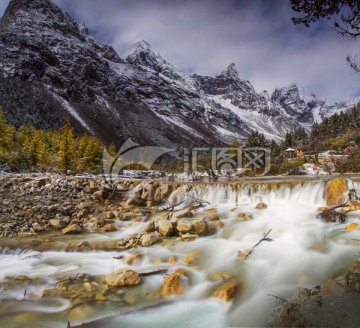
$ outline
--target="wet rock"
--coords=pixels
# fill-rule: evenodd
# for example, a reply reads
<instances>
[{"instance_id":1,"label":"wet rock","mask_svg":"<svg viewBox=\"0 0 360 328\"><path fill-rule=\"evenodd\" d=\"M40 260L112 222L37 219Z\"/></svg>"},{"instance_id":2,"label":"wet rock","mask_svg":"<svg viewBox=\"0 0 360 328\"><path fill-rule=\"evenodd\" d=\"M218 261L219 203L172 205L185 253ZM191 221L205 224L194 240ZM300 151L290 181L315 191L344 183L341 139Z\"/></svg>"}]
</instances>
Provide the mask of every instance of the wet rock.
<instances>
[{"instance_id":1,"label":"wet rock","mask_svg":"<svg viewBox=\"0 0 360 328\"><path fill-rule=\"evenodd\" d=\"M360 202L356 201L348 201L342 209L343 212L357 211L360 210Z\"/></svg>"},{"instance_id":2,"label":"wet rock","mask_svg":"<svg viewBox=\"0 0 360 328\"><path fill-rule=\"evenodd\" d=\"M267 208L267 205L265 203L261 202L257 204L255 208L258 209L263 209Z\"/></svg>"},{"instance_id":3,"label":"wet rock","mask_svg":"<svg viewBox=\"0 0 360 328\"><path fill-rule=\"evenodd\" d=\"M194 251L190 253L183 258L183 262L189 265L193 265L199 262L200 258L201 260L202 252L200 251Z\"/></svg>"},{"instance_id":4,"label":"wet rock","mask_svg":"<svg viewBox=\"0 0 360 328\"><path fill-rule=\"evenodd\" d=\"M208 208L210 209L206 209L205 212L211 214L216 214L217 213L217 209L215 208Z\"/></svg>"},{"instance_id":5,"label":"wet rock","mask_svg":"<svg viewBox=\"0 0 360 328\"><path fill-rule=\"evenodd\" d=\"M214 225L215 225L215 227L219 228L223 228L224 226L224 222L220 221L216 221Z\"/></svg>"},{"instance_id":6,"label":"wet rock","mask_svg":"<svg viewBox=\"0 0 360 328\"><path fill-rule=\"evenodd\" d=\"M359 224L357 223L350 223L352 224L348 224L345 228L345 231L349 231L347 232L357 230L359 229Z\"/></svg>"},{"instance_id":7,"label":"wet rock","mask_svg":"<svg viewBox=\"0 0 360 328\"><path fill-rule=\"evenodd\" d=\"M164 236L170 236L173 232L173 226L170 222L170 221L163 219L161 219L158 223L159 232Z\"/></svg>"},{"instance_id":8,"label":"wet rock","mask_svg":"<svg viewBox=\"0 0 360 328\"><path fill-rule=\"evenodd\" d=\"M144 246L150 246L156 243L159 239L158 235L156 234L144 234L141 238L141 245Z\"/></svg>"},{"instance_id":9,"label":"wet rock","mask_svg":"<svg viewBox=\"0 0 360 328\"><path fill-rule=\"evenodd\" d=\"M178 211L174 213L173 212L172 218L179 218L177 219L184 218L191 218L193 215L192 211L188 210L189 209L185 209L183 210Z\"/></svg>"},{"instance_id":10,"label":"wet rock","mask_svg":"<svg viewBox=\"0 0 360 328\"><path fill-rule=\"evenodd\" d=\"M144 229L145 234L146 233L150 233L155 232L155 225L154 221L149 221L151 222L148 222Z\"/></svg>"},{"instance_id":11,"label":"wet rock","mask_svg":"<svg viewBox=\"0 0 360 328\"><path fill-rule=\"evenodd\" d=\"M237 291L239 288L239 283L237 282L226 282L218 287L213 293L212 296L216 298L220 299L226 302L230 301L234 299Z\"/></svg>"},{"instance_id":12,"label":"wet rock","mask_svg":"<svg viewBox=\"0 0 360 328\"><path fill-rule=\"evenodd\" d=\"M144 254L139 253L135 253L137 254L134 254L128 257L124 260L124 264L130 265L134 265L140 263L144 256Z\"/></svg>"},{"instance_id":13,"label":"wet rock","mask_svg":"<svg viewBox=\"0 0 360 328\"><path fill-rule=\"evenodd\" d=\"M332 206L342 204L344 201L344 195L347 190L347 182L345 179L339 178L341 179L336 179L328 182L325 189L325 195L326 203L328 206Z\"/></svg>"},{"instance_id":14,"label":"wet rock","mask_svg":"<svg viewBox=\"0 0 360 328\"><path fill-rule=\"evenodd\" d=\"M214 272L209 275L209 279L213 281L218 281L227 280L231 278L231 274L230 274L227 272Z\"/></svg>"},{"instance_id":15,"label":"wet rock","mask_svg":"<svg viewBox=\"0 0 360 328\"><path fill-rule=\"evenodd\" d=\"M193 222L193 229L196 234L202 236L200 235L205 235L207 231L207 223L205 221L201 220L198 220Z\"/></svg>"},{"instance_id":16,"label":"wet rock","mask_svg":"<svg viewBox=\"0 0 360 328\"><path fill-rule=\"evenodd\" d=\"M106 225L105 223L104 230L106 232L113 232L117 231L117 229L113 224L109 223L107 223Z\"/></svg>"},{"instance_id":17,"label":"wet rock","mask_svg":"<svg viewBox=\"0 0 360 328\"><path fill-rule=\"evenodd\" d=\"M198 238L199 236L198 234L190 233L186 233L184 234L180 233L179 236L180 234L179 240L184 241L192 241Z\"/></svg>"},{"instance_id":18,"label":"wet rock","mask_svg":"<svg viewBox=\"0 0 360 328\"><path fill-rule=\"evenodd\" d=\"M62 232L64 235L73 234L77 234L81 233L82 229L81 228L78 224L73 224L63 229Z\"/></svg>"},{"instance_id":19,"label":"wet rock","mask_svg":"<svg viewBox=\"0 0 360 328\"><path fill-rule=\"evenodd\" d=\"M253 219L252 213L251 215L250 213L248 214L243 212L239 212L241 213L238 213L237 218L242 220L244 221L248 221Z\"/></svg>"},{"instance_id":20,"label":"wet rock","mask_svg":"<svg viewBox=\"0 0 360 328\"><path fill-rule=\"evenodd\" d=\"M175 264L177 261L177 257L173 256L171 256L170 258L169 256L168 263L171 264Z\"/></svg>"},{"instance_id":21,"label":"wet rock","mask_svg":"<svg viewBox=\"0 0 360 328\"><path fill-rule=\"evenodd\" d=\"M185 291L185 287L183 282L184 278L180 273L169 273L171 274L167 275L163 282L163 283L160 294L165 297L168 297L172 295L182 295Z\"/></svg>"},{"instance_id":22,"label":"wet rock","mask_svg":"<svg viewBox=\"0 0 360 328\"><path fill-rule=\"evenodd\" d=\"M211 214L213 215L209 215L205 217L206 220L211 221L216 221L220 220L220 216L217 214Z\"/></svg>"},{"instance_id":23,"label":"wet rock","mask_svg":"<svg viewBox=\"0 0 360 328\"><path fill-rule=\"evenodd\" d=\"M121 221L129 221L133 219L134 218L134 214L123 214L121 218Z\"/></svg>"},{"instance_id":24,"label":"wet rock","mask_svg":"<svg viewBox=\"0 0 360 328\"><path fill-rule=\"evenodd\" d=\"M178 232L183 233L191 232L192 231L194 227L192 222L184 219L182 219L178 221L176 228Z\"/></svg>"},{"instance_id":25,"label":"wet rock","mask_svg":"<svg viewBox=\"0 0 360 328\"><path fill-rule=\"evenodd\" d=\"M135 286L140 284L141 282L141 278L139 274L135 271L126 269L121 269L109 274L106 278L106 283L110 286L114 287L129 286Z\"/></svg>"}]
</instances>

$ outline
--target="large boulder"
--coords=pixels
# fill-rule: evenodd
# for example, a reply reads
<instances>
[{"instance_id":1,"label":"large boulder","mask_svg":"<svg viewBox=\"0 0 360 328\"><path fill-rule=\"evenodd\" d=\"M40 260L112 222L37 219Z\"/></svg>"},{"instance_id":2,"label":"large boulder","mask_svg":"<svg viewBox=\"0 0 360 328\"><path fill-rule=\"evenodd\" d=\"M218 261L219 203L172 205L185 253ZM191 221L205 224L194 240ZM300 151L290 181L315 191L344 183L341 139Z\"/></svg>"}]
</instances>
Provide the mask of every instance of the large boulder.
<instances>
[{"instance_id":1,"label":"large boulder","mask_svg":"<svg viewBox=\"0 0 360 328\"><path fill-rule=\"evenodd\" d=\"M338 205L344 203L344 195L347 190L347 182L344 178L340 178L338 179L332 180L327 183L325 190L325 196L326 204L329 206L333 206Z\"/></svg>"},{"instance_id":2,"label":"large boulder","mask_svg":"<svg viewBox=\"0 0 360 328\"><path fill-rule=\"evenodd\" d=\"M164 236L170 236L173 232L173 226L170 221L169 221L165 219L161 219L158 223L159 232Z\"/></svg>"},{"instance_id":3,"label":"large boulder","mask_svg":"<svg viewBox=\"0 0 360 328\"><path fill-rule=\"evenodd\" d=\"M121 269L109 274L106 278L106 283L110 286L115 287L128 286L132 286L139 285L141 282L141 278L139 274L135 271L126 269Z\"/></svg>"}]
</instances>

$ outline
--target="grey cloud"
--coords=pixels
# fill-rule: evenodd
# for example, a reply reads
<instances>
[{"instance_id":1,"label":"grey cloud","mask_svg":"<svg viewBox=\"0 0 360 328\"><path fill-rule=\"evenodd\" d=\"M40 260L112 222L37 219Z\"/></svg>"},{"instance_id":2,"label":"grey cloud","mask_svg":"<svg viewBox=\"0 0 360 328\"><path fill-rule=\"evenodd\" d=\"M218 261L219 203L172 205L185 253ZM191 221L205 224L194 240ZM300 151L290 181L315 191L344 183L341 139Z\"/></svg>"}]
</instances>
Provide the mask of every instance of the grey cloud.
<instances>
[{"instance_id":1,"label":"grey cloud","mask_svg":"<svg viewBox=\"0 0 360 328\"><path fill-rule=\"evenodd\" d=\"M214 0L101 0L53 0L77 19L84 22L100 42L111 44L123 58L131 51L133 44L142 39L149 41L155 50L160 52L165 59L187 73L197 73L207 75L218 74L228 66L231 62L235 62L241 77L250 80L257 91L267 90L271 92L274 88L296 83L303 86L306 90L330 101L344 99L360 93L359 82L360 74L352 74L346 64L345 58L348 53L360 53L357 42L344 39L332 30L330 23L326 22L315 25L309 29L302 26L294 26L290 19L294 14L290 8L288 0L226 0L222 1Z\"/></svg>"}]
</instances>

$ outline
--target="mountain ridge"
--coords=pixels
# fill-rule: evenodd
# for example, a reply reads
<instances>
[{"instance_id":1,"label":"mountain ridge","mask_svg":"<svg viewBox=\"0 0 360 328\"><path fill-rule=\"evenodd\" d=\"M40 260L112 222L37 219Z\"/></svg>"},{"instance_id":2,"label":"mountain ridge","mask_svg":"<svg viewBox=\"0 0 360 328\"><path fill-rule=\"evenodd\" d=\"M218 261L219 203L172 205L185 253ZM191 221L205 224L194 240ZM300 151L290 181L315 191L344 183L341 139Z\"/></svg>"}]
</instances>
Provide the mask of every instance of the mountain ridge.
<instances>
[{"instance_id":1,"label":"mountain ridge","mask_svg":"<svg viewBox=\"0 0 360 328\"><path fill-rule=\"evenodd\" d=\"M268 138L280 140L286 132L300 126L308 129L312 123L337 111L337 104L328 105L314 96L305 94L295 85L277 89L271 95L267 92L257 93L250 82L242 79L233 62L217 76L186 75L169 63L144 40L135 44L134 51L124 59L120 58L112 47L98 43L89 33L85 25L78 23L50 0L11 0L0 22L0 104L4 109L6 118L17 126L28 122L40 128L54 128L59 126L63 117L69 114L75 128L80 132L84 131L96 135L106 143L120 144L130 137L137 142L175 148L179 146L211 146L229 144L233 138L242 139L253 129L263 132ZM345 102L339 105L343 110L347 106Z\"/></svg>"}]
</instances>

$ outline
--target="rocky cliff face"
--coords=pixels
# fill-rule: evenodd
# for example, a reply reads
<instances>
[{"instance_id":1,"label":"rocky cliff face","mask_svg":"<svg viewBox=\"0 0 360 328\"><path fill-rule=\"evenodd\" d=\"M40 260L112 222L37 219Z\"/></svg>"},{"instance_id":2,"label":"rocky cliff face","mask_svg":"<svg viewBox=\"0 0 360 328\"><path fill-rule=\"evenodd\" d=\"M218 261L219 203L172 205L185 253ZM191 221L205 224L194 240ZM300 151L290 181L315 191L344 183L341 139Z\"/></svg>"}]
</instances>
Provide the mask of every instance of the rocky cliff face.
<instances>
[{"instance_id":1,"label":"rocky cliff face","mask_svg":"<svg viewBox=\"0 0 360 328\"><path fill-rule=\"evenodd\" d=\"M144 41L137 43L134 52L125 59L121 59L111 47L97 43L83 24L78 23L49 0L12 0L0 22L0 105L4 108L7 119L18 126L24 123L31 123L40 128L55 128L61 125L64 117L69 114L78 131L86 131L98 136L104 141L120 144L129 137L138 142L173 147L181 145L192 146L221 145L229 142L235 137L243 139L252 128L262 131L270 138L280 138L284 132L300 125L309 126L314 120L313 111L324 102L302 94L296 86L277 90L270 96L266 93L257 94L250 82L242 80L233 63L220 76L210 77L196 75L187 76L167 62ZM335 110L323 108L316 113L323 116Z\"/></svg>"}]
</instances>

